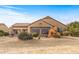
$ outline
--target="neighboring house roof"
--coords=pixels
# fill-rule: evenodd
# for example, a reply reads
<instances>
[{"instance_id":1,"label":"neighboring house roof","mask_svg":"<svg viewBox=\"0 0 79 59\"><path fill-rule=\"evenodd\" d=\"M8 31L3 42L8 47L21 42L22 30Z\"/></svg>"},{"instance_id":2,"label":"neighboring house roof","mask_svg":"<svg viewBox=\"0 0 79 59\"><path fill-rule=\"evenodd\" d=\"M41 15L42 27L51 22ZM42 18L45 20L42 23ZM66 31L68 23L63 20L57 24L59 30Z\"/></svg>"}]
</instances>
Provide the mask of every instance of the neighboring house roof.
<instances>
[{"instance_id":1,"label":"neighboring house roof","mask_svg":"<svg viewBox=\"0 0 79 59\"><path fill-rule=\"evenodd\" d=\"M17 27L24 26L28 26L30 24L28 23L16 23L11 26L15 27L19 26Z\"/></svg>"},{"instance_id":2,"label":"neighboring house roof","mask_svg":"<svg viewBox=\"0 0 79 59\"><path fill-rule=\"evenodd\" d=\"M10 31L9 30L7 26L5 24L1 23L0 24L0 30L2 30L6 32Z\"/></svg>"},{"instance_id":3,"label":"neighboring house roof","mask_svg":"<svg viewBox=\"0 0 79 59\"><path fill-rule=\"evenodd\" d=\"M3 23L0 23L0 25L2 25L7 26Z\"/></svg>"}]
</instances>

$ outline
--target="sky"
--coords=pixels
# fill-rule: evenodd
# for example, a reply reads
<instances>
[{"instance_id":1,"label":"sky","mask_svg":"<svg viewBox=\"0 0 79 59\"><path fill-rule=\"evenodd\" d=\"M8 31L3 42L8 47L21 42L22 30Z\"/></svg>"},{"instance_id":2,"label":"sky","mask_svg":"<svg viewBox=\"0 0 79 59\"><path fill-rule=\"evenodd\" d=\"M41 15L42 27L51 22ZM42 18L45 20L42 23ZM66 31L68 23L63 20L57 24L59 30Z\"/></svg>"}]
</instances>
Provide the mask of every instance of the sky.
<instances>
[{"instance_id":1,"label":"sky","mask_svg":"<svg viewBox=\"0 0 79 59\"><path fill-rule=\"evenodd\" d=\"M0 8L0 23L4 23L5 24L9 27L15 23L30 23L45 17L48 16L49 16L63 23L63 24L67 24L75 21L79 21L79 6L77 5L1 5Z\"/></svg>"}]
</instances>

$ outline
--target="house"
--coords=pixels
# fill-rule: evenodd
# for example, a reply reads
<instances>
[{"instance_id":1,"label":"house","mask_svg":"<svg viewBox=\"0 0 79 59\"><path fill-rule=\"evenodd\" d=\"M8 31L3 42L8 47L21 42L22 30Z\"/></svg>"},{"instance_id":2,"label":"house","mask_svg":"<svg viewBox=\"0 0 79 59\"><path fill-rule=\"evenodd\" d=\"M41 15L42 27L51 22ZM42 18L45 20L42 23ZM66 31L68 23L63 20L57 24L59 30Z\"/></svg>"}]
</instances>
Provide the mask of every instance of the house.
<instances>
[{"instance_id":1,"label":"house","mask_svg":"<svg viewBox=\"0 0 79 59\"><path fill-rule=\"evenodd\" d=\"M0 30L3 30L4 32L8 32L9 30L7 26L5 24L1 23L0 24Z\"/></svg>"},{"instance_id":2,"label":"house","mask_svg":"<svg viewBox=\"0 0 79 59\"><path fill-rule=\"evenodd\" d=\"M16 23L11 26L13 27L10 27L9 31L12 32L13 30L14 34L18 34L24 31L25 32L27 32L28 28L27 30L29 23Z\"/></svg>"},{"instance_id":3,"label":"house","mask_svg":"<svg viewBox=\"0 0 79 59\"><path fill-rule=\"evenodd\" d=\"M60 28L63 32L64 31L66 27L67 26L62 23L54 19L49 16L47 16L34 22L29 24L30 23L17 23L12 25L12 29L15 34L19 34L19 33L24 31L25 32L31 33L36 32L40 34L42 35L40 36L46 36L47 35L50 28L55 26L56 27Z\"/></svg>"}]
</instances>

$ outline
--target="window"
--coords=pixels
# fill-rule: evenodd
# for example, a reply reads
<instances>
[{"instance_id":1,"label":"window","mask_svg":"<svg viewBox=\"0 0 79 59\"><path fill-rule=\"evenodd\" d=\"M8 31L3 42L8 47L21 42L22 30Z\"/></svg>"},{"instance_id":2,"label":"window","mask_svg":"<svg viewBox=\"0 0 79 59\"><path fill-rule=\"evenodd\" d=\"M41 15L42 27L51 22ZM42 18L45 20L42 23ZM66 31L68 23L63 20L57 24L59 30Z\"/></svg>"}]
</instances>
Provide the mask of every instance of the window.
<instances>
[{"instance_id":1,"label":"window","mask_svg":"<svg viewBox=\"0 0 79 59\"><path fill-rule=\"evenodd\" d=\"M31 28L31 32L33 33L34 32L44 34L48 34L48 32L50 28L48 27L44 27L40 28L41 27L37 28Z\"/></svg>"},{"instance_id":2,"label":"window","mask_svg":"<svg viewBox=\"0 0 79 59\"><path fill-rule=\"evenodd\" d=\"M49 28L43 28L41 31L42 34L48 34Z\"/></svg>"},{"instance_id":3,"label":"window","mask_svg":"<svg viewBox=\"0 0 79 59\"><path fill-rule=\"evenodd\" d=\"M38 28L32 28L31 30L32 34L33 32L40 33L40 29Z\"/></svg>"},{"instance_id":4,"label":"window","mask_svg":"<svg viewBox=\"0 0 79 59\"><path fill-rule=\"evenodd\" d=\"M57 32L62 32L62 28L58 27L57 28Z\"/></svg>"}]
</instances>

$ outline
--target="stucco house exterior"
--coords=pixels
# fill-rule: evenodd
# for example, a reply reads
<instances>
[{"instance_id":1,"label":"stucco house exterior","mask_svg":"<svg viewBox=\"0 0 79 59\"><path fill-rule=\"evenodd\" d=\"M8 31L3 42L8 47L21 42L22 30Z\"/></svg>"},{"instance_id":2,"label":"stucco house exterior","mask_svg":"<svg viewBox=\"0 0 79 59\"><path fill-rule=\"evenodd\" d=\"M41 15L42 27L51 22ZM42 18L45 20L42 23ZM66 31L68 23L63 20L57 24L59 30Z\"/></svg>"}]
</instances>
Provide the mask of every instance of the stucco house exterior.
<instances>
[{"instance_id":1,"label":"stucco house exterior","mask_svg":"<svg viewBox=\"0 0 79 59\"><path fill-rule=\"evenodd\" d=\"M1 23L0 24L0 30L3 30L5 32L9 32L9 30L7 26L5 24Z\"/></svg>"},{"instance_id":2,"label":"stucco house exterior","mask_svg":"<svg viewBox=\"0 0 79 59\"><path fill-rule=\"evenodd\" d=\"M43 18L33 22L34 23L17 23L13 24L11 28L12 30L15 34L19 34L19 33L24 31L25 32L31 33L36 32L41 34L41 36L46 36L47 35L50 28L54 26L59 28L63 31L67 28L65 27L67 26L62 23L54 19L49 16L47 16Z\"/></svg>"}]
</instances>

